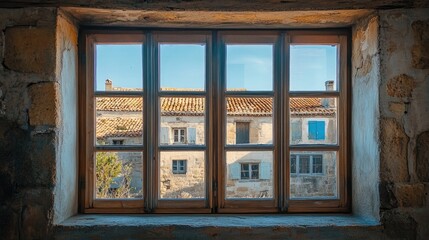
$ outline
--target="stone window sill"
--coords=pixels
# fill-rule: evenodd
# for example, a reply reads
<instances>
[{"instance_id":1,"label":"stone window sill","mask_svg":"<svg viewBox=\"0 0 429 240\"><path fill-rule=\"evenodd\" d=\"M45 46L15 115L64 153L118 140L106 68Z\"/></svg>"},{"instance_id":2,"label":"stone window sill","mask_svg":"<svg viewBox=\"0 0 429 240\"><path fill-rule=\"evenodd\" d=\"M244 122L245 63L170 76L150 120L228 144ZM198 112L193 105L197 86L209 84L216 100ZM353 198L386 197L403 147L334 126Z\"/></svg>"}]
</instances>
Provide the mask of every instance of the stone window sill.
<instances>
[{"instance_id":1,"label":"stone window sill","mask_svg":"<svg viewBox=\"0 0 429 240\"><path fill-rule=\"evenodd\" d=\"M249 239L267 239L272 238L277 239L307 239L378 239L382 238L382 228L379 222L372 219L368 219L346 214L334 215L239 215L144 215L89 214L74 216L55 226L55 239L104 239L139 239L143 238L152 239L205 239L209 238L230 239L245 237Z\"/></svg>"}]
</instances>

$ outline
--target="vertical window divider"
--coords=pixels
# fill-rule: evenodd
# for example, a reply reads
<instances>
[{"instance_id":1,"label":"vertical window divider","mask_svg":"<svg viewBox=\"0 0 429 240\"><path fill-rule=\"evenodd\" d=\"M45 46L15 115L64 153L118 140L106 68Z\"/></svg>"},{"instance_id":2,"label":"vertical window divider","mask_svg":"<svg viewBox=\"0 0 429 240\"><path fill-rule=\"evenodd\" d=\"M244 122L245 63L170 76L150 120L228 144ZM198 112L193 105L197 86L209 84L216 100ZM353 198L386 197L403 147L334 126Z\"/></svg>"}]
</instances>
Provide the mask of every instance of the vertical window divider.
<instances>
[{"instance_id":1,"label":"vertical window divider","mask_svg":"<svg viewBox=\"0 0 429 240\"><path fill-rule=\"evenodd\" d=\"M210 103L209 110L211 119L210 120L210 125L209 127L213 137L212 138L208 137L212 141L208 145L209 163L209 167L211 175L211 183L210 185L211 193L209 201L209 206L211 209L212 213L216 213L219 203L217 199L219 195L218 186L218 180L219 182L218 173L219 169L218 166L219 152L218 131L219 127L218 123L219 111L219 96L218 98L219 90L219 85L218 87L219 79L219 55L218 32L213 30L211 37L211 44L212 52L211 50L212 57L210 62L211 70L210 79L208 80L207 87L208 94L210 99Z\"/></svg>"},{"instance_id":2,"label":"vertical window divider","mask_svg":"<svg viewBox=\"0 0 429 240\"><path fill-rule=\"evenodd\" d=\"M155 173L156 149L155 149L158 141L158 137L156 133L156 107L155 103L157 102L156 95L156 72L157 66L156 59L156 51L152 31L147 33L148 50L146 62L147 62L147 66L150 70L148 74L147 85L148 88L147 93L147 101L148 113L149 117L147 119L148 134L147 138L148 140L147 149L148 153L147 157L148 171L148 179L151 183L156 175ZM154 207L156 195L155 194L156 184L150 184L147 181L149 199L148 200L148 213L152 212Z\"/></svg>"},{"instance_id":3,"label":"vertical window divider","mask_svg":"<svg viewBox=\"0 0 429 240\"><path fill-rule=\"evenodd\" d=\"M283 76L282 66L283 62L282 56L283 48L283 35L280 31L278 38L273 47L274 64L273 65L274 69L273 80L273 98L274 96L273 103L274 106L273 111L273 129L272 127L274 144L273 163L273 178L274 184L276 184L274 196L278 196L275 199L275 204L280 211L282 211L283 193L283 175L280 170L281 170L283 165L282 161L282 157L283 131L282 123L283 123L281 98L282 94Z\"/></svg>"},{"instance_id":4,"label":"vertical window divider","mask_svg":"<svg viewBox=\"0 0 429 240\"><path fill-rule=\"evenodd\" d=\"M216 84L217 88L218 105L217 112L217 136L218 134L217 159L218 163L217 164L218 168L217 177L217 192L218 204L217 208L223 208L225 204L224 177L226 169L224 162L226 155L224 150L225 142L225 137L226 131L225 126L226 120L223 114L226 110L225 96L226 68L226 62L221 60L226 59L226 48L225 43L222 38L218 32L217 40L218 54L217 58L218 66L218 83Z\"/></svg>"},{"instance_id":5,"label":"vertical window divider","mask_svg":"<svg viewBox=\"0 0 429 240\"><path fill-rule=\"evenodd\" d=\"M287 32L283 34L283 42L282 46L284 47L283 52L282 50L284 60L283 69L283 74L282 78L283 86L281 87L282 93L283 108L282 119L283 133L282 137L283 141L282 144L283 148L282 161L284 165L281 169L283 173L284 178L282 182L284 184L283 189L284 193L282 198L284 199L282 209L285 213L288 211L290 195L290 137L290 124L289 126L290 118L290 105L289 97L290 75L290 36Z\"/></svg>"}]
</instances>

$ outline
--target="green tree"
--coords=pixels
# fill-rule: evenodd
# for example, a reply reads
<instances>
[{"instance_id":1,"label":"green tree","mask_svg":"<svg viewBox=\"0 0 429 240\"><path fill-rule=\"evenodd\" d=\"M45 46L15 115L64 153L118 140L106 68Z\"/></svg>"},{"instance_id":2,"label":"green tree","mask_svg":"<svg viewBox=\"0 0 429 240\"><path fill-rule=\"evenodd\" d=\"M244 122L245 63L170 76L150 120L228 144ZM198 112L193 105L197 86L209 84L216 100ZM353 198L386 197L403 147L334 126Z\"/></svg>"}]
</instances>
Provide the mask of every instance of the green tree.
<instances>
[{"instance_id":1,"label":"green tree","mask_svg":"<svg viewBox=\"0 0 429 240\"><path fill-rule=\"evenodd\" d=\"M132 187L130 186L130 182L131 168L130 164L124 164L118 159L117 155L113 153L109 153L99 152L96 156L96 184L97 192L96 194L97 198L129 198L131 195ZM113 189L112 186L117 186Z\"/></svg>"}]
</instances>

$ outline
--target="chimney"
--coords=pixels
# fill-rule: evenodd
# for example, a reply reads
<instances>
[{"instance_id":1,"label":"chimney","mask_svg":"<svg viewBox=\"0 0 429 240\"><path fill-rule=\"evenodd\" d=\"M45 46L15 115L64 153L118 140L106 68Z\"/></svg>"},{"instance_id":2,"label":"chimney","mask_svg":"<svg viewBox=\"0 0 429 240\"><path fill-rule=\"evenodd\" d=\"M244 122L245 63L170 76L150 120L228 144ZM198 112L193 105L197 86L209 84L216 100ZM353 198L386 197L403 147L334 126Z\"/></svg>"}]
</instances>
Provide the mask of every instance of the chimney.
<instances>
[{"instance_id":1,"label":"chimney","mask_svg":"<svg viewBox=\"0 0 429 240\"><path fill-rule=\"evenodd\" d=\"M326 91L334 91L334 80L329 80L325 82L325 85Z\"/></svg>"},{"instance_id":2,"label":"chimney","mask_svg":"<svg viewBox=\"0 0 429 240\"><path fill-rule=\"evenodd\" d=\"M323 106L323 107L328 108L334 108L335 106L335 98L323 98L321 102ZM334 80L329 80L325 82L325 85L326 91L334 91Z\"/></svg>"},{"instance_id":3,"label":"chimney","mask_svg":"<svg viewBox=\"0 0 429 240\"><path fill-rule=\"evenodd\" d=\"M112 81L110 79L106 79L105 84L105 91L112 91Z\"/></svg>"}]
</instances>

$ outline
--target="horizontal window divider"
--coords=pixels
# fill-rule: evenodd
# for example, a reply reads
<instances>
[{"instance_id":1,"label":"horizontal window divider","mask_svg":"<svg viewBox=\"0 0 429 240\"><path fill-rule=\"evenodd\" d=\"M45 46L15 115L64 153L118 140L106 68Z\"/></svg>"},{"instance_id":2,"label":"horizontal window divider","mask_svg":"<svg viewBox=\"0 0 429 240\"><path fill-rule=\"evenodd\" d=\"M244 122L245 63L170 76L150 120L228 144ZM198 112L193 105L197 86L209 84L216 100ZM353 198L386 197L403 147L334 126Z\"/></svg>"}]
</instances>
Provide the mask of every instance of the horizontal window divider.
<instances>
[{"instance_id":1,"label":"horizontal window divider","mask_svg":"<svg viewBox=\"0 0 429 240\"><path fill-rule=\"evenodd\" d=\"M116 208L143 208L144 204L144 200L142 199L127 199L122 198L118 199L94 199L93 206L97 208L111 208L109 207Z\"/></svg>"},{"instance_id":2,"label":"horizontal window divider","mask_svg":"<svg viewBox=\"0 0 429 240\"><path fill-rule=\"evenodd\" d=\"M305 98L314 97L324 98L333 97L339 97L340 95L340 93L339 92L331 91L292 91L290 92L289 93L289 97L307 97Z\"/></svg>"},{"instance_id":3,"label":"horizontal window divider","mask_svg":"<svg viewBox=\"0 0 429 240\"><path fill-rule=\"evenodd\" d=\"M140 97L144 96L144 93L141 91L97 91L93 94L95 94L95 97Z\"/></svg>"},{"instance_id":4,"label":"horizontal window divider","mask_svg":"<svg viewBox=\"0 0 429 240\"><path fill-rule=\"evenodd\" d=\"M276 94L272 91L226 91L225 93L225 97L274 97L274 94Z\"/></svg>"},{"instance_id":5,"label":"horizontal window divider","mask_svg":"<svg viewBox=\"0 0 429 240\"><path fill-rule=\"evenodd\" d=\"M159 96L157 97L204 97L208 94L207 93L206 91L159 91L157 95Z\"/></svg>"},{"instance_id":6,"label":"horizontal window divider","mask_svg":"<svg viewBox=\"0 0 429 240\"><path fill-rule=\"evenodd\" d=\"M340 147L339 145L317 144L301 144L299 145L292 145L289 147L290 151L337 151L341 148Z\"/></svg>"},{"instance_id":7,"label":"horizontal window divider","mask_svg":"<svg viewBox=\"0 0 429 240\"><path fill-rule=\"evenodd\" d=\"M235 145L226 145L224 148L229 151L247 151L252 150L256 151L267 150L274 150L275 146L271 144L247 144L245 145L239 144Z\"/></svg>"},{"instance_id":8,"label":"horizontal window divider","mask_svg":"<svg viewBox=\"0 0 429 240\"><path fill-rule=\"evenodd\" d=\"M178 146L172 145L168 145L170 146L158 146L158 150L161 151L198 151L202 151L207 149L207 146L203 145L191 145L193 146L187 145L182 145Z\"/></svg>"},{"instance_id":9,"label":"horizontal window divider","mask_svg":"<svg viewBox=\"0 0 429 240\"><path fill-rule=\"evenodd\" d=\"M97 145L99 146L95 146L95 150L98 151L118 151L122 152L131 151L143 151L144 149L143 145L135 145L137 146L129 145L119 145L121 146L113 145Z\"/></svg>"}]
</instances>

